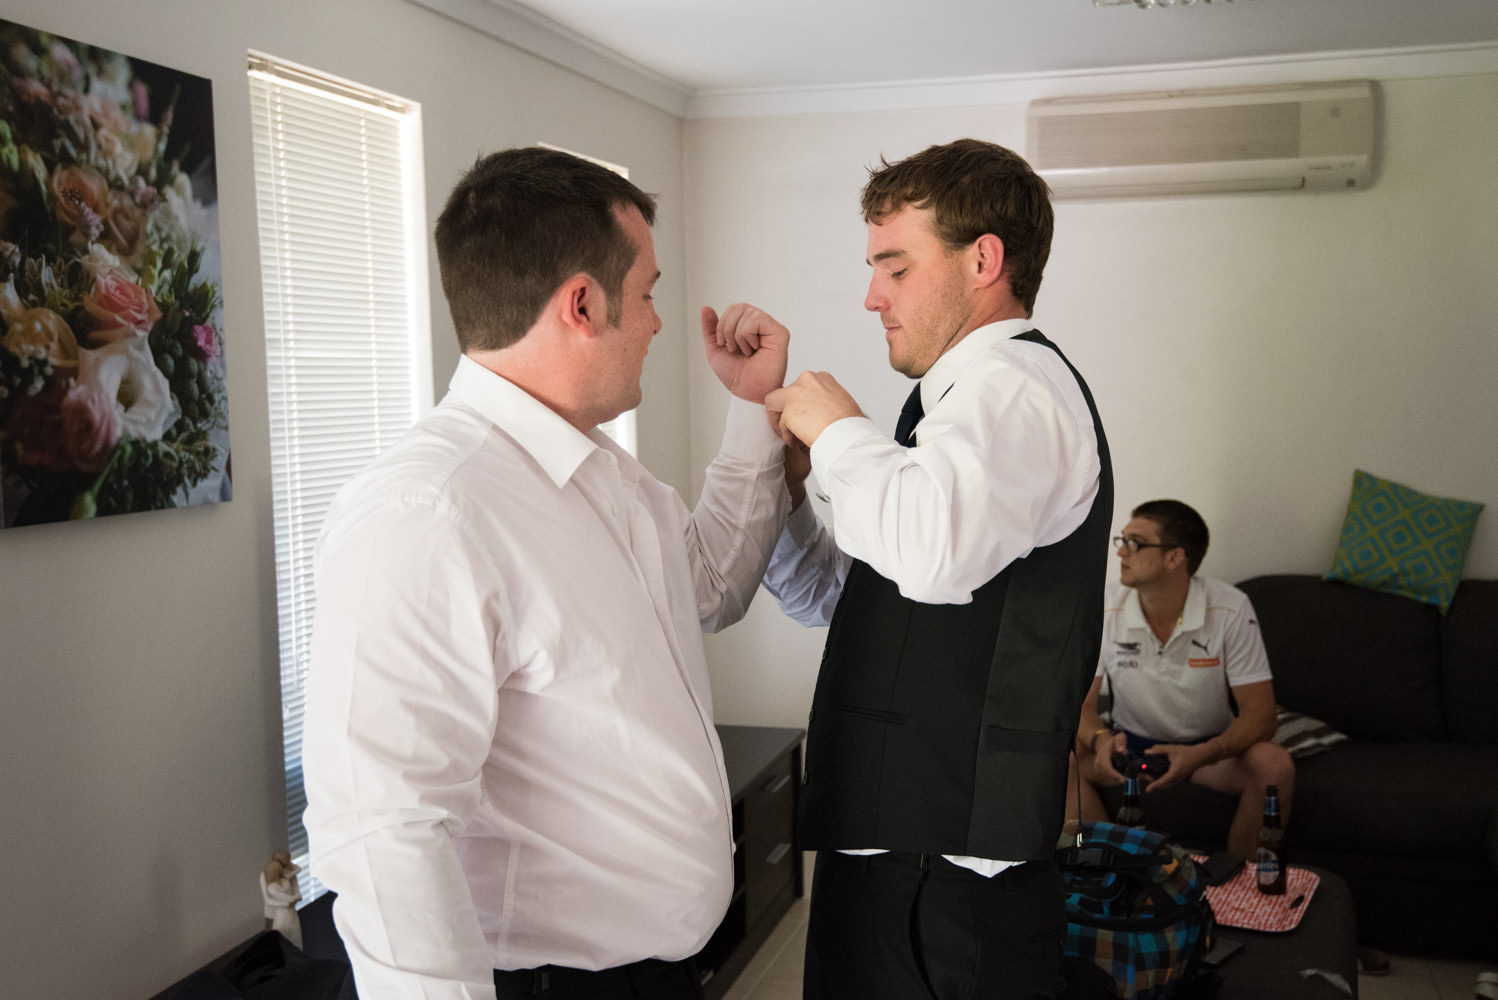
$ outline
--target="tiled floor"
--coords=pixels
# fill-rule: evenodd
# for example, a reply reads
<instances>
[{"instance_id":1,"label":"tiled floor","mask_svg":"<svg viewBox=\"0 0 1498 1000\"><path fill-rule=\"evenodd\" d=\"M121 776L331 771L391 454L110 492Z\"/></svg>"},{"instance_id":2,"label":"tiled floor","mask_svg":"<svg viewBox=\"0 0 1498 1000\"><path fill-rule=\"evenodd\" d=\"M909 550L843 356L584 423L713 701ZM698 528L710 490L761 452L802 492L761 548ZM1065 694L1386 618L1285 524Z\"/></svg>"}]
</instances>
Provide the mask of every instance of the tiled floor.
<instances>
[{"instance_id":1,"label":"tiled floor","mask_svg":"<svg viewBox=\"0 0 1498 1000\"><path fill-rule=\"evenodd\" d=\"M1392 955L1390 973L1379 977L1359 976L1359 1000L1474 1000L1476 979L1480 972L1490 969L1498 970L1498 963L1397 955Z\"/></svg>"},{"instance_id":2,"label":"tiled floor","mask_svg":"<svg viewBox=\"0 0 1498 1000\"><path fill-rule=\"evenodd\" d=\"M1477 974L1487 969L1498 969L1498 964L1394 954L1388 974L1376 977L1361 975L1358 983L1360 1000L1473 1000ZM802 1000L801 981L808 901L805 896L795 903L726 994L725 1000ZM811 857L806 856L806 886L811 884Z\"/></svg>"}]
</instances>

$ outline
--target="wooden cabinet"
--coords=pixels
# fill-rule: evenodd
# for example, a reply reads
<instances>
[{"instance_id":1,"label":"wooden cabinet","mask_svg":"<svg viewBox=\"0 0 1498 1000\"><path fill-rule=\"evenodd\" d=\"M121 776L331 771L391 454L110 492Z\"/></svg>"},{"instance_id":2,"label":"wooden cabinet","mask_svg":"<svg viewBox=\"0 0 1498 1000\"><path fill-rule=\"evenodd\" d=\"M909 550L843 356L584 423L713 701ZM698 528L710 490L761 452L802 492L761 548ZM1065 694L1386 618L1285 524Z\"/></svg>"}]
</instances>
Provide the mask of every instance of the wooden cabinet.
<instances>
[{"instance_id":1,"label":"wooden cabinet","mask_svg":"<svg viewBox=\"0 0 1498 1000\"><path fill-rule=\"evenodd\" d=\"M793 902L804 893L801 853L796 833L799 800L803 730L789 728L718 726L729 784L733 814L735 885L732 900L723 922L696 959L703 975L706 1000L719 1000Z\"/></svg>"}]
</instances>

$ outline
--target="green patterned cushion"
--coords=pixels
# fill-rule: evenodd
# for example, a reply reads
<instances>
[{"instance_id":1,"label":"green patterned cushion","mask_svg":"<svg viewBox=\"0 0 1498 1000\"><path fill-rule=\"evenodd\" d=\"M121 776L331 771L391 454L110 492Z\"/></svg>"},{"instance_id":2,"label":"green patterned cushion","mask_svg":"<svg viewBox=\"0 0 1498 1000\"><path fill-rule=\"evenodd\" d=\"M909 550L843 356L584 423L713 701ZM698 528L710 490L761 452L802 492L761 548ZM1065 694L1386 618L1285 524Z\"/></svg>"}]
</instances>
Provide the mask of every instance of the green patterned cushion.
<instances>
[{"instance_id":1,"label":"green patterned cushion","mask_svg":"<svg viewBox=\"0 0 1498 1000\"><path fill-rule=\"evenodd\" d=\"M1337 580L1375 590L1397 594L1438 606L1445 615L1460 579L1476 521L1484 504L1431 496L1357 469L1352 492L1332 566L1324 579Z\"/></svg>"}]
</instances>

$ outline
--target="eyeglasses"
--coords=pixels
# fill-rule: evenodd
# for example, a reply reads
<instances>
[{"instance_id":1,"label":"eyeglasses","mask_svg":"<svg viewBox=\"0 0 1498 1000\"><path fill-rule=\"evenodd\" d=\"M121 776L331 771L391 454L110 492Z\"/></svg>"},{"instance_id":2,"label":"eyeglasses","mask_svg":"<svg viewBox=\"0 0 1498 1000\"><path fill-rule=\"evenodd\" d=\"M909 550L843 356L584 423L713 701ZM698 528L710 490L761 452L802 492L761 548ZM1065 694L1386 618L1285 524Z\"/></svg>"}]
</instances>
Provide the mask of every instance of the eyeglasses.
<instances>
[{"instance_id":1,"label":"eyeglasses","mask_svg":"<svg viewBox=\"0 0 1498 1000\"><path fill-rule=\"evenodd\" d=\"M1115 548L1124 547L1132 554L1136 554L1140 549L1155 548L1167 549L1176 547L1167 544L1142 542L1134 538L1122 536L1114 536L1112 541Z\"/></svg>"}]
</instances>

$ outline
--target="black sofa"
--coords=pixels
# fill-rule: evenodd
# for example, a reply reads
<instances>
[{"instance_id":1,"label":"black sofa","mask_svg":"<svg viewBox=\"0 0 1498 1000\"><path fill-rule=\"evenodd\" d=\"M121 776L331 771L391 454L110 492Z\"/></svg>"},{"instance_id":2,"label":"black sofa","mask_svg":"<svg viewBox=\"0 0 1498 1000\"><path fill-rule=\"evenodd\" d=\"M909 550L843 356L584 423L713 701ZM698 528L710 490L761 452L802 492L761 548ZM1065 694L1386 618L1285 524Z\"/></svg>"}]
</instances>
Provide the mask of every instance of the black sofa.
<instances>
[{"instance_id":1,"label":"black sofa","mask_svg":"<svg viewBox=\"0 0 1498 1000\"><path fill-rule=\"evenodd\" d=\"M1498 959L1498 581L1463 580L1446 617L1434 606L1307 575L1260 576L1240 583L1259 616L1280 706L1326 722L1351 738L1315 755L1298 759L1293 812L1285 835L1289 862L1329 869L1347 880L1356 903L1360 943L1393 951ZM1145 796L1146 824L1202 851L1222 846L1235 804L1233 798L1190 785ZM1115 809L1121 796L1111 789L1104 801Z\"/></svg>"}]
</instances>

